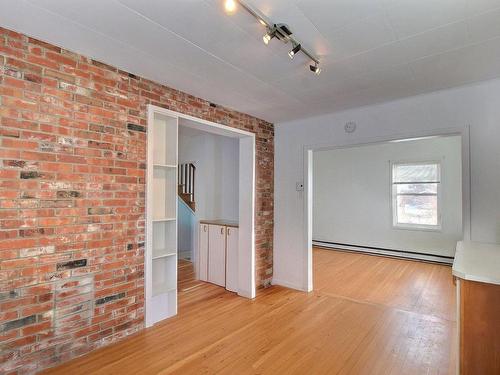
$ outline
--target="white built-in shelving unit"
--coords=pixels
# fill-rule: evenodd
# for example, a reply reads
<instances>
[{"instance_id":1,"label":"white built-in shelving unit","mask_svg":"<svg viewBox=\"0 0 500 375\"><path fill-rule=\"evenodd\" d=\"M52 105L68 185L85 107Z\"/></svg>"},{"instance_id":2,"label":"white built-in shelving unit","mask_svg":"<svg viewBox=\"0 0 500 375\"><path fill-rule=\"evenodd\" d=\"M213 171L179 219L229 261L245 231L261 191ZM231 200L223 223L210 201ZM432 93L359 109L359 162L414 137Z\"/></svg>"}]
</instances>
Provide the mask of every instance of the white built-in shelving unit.
<instances>
[{"instance_id":1,"label":"white built-in shelving unit","mask_svg":"<svg viewBox=\"0 0 500 375\"><path fill-rule=\"evenodd\" d=\"M157 322L177 314L177 235L178 170L178 130L179 124L215 134L223 135L239 139L240 156L239 179L238 183L240 191L239 199L238 262L238 282L234 289L239 295L249 298L255 298L255 235L254 222L255 204L254 200L255 184L255 134L244 130L233 128L148 104L147 146L146 214L145 284L145 306L146 326L150 327Z\"/></svg>"},{"instance_id":2,"label":"white built-in shelving unit","mask_svg":"<svg viewBox=\"0 0 500 375\"><path fill-rule=\"evenodd\" d=\"M177 314L177 186L178 132L178 117L163 112L150 106L148 116L148 144L146 214L146 243L145 266L146 292L146 325L150 326L159 321Z\"/></svg>"}]
</instances>

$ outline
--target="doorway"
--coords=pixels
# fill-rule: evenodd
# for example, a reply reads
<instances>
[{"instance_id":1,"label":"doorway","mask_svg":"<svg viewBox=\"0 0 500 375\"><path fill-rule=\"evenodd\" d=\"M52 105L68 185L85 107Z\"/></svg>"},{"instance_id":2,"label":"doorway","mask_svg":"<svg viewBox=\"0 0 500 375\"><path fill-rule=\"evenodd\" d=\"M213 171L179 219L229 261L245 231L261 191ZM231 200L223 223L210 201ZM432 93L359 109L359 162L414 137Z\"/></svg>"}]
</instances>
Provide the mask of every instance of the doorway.
<instances>
[{"instance_id":1,"label":"doorway","mask_svg":"<svg viewBox=\"0 0 500 375\"><path fill-rule=\"evenodd\" d=\"M159 321L177 314L178 269L177 265L178 223L178 208L177 204L178 186L177 180L180 169L178 163L178 131L180 126L213 135L227 137L237 143L239 156L237 178L238 189L237 194L237 217L239 225L239 233L237 241L237 274L235 291L238 295L248 298L254 298L256 293L255 280L255 232L254 223L255 201L255 134L246 131L219 124L152 105L148 105L148 156L146 192L146 234L145 267L146 325L150 326ZM196 254L189 255L196 265ZM194 239L196 249L197 235ZM171 251L175 248L175 254Z\"/></svg>"},{"instance_id":2,"label":"doorway","mask_svg":"<svg viewBox=\"0 0 500 375\"><path fill-rule=\"evenodd\" d=\"M437 161L438 166L444 162L439 158L427 156L422 153L420 157L385 157L385 172L377 174L383 179L378 184L384 186L379 201L384 201L383 207L374 205L376 214L367 212L361 224L352 222L353 213L366 211L362 201L371 202L366 190L376 190L375 185L369 176L374 167L367 169L366 175L362 177L363 182L357 181L352 189L347 183L343 188L348 188L342 192L330 189L330 193L337 198L345 198L337 204L345 206L341 209L334 204L329 205L322 202L320 212L315 212L315 194L320 193L325 200L326 193L318 191L315 182L322 181L314 176L319 165L317 159L323 159L320 163L328 165L329 160L334 154L347 156L350 150L361 149L367 155L370 148L384 147L384 145L397 145L404 150L411 142L436 141L455 137L462 164L457 167L460 175L455 182L459 184L461 189L458 199L458 214L461 220L455 224L455 234L461 238L470 239L470 203L468 129L459 128L432 134L421 134L382 140L378 139L349 144L311 146L305 147L304 160L305 219L304 270L306 283L304 290L313 291L313 246L363 252L374 254L420 259L448 263L453 259L454 250L448 241L446 254L434 254L425 250L426 245L416 251L409 250L406 246L402 249L383 243L385 237L377 238L377 231L370 233L373 228L366 227L366 223L375 226L383 222L389 232L397 233L399 239L417 234L416 228L397 228L392 209L398 205L393 202L393 183L398 181L391 181L394 165L424 164ZM436 238L442 228L434 228L435 232L430 228L418 228L427 230ZM344 179L352 171L341 163L337 166L344 169ZM355 202L359 207L349 207L349 202L356 198L356 193L359 200ZM332 222L338 220L341 225L332 229ZM328 182L331 189L334 182L326 178L322 183ZM315 228L315 219L324 221ZM342 233L334 231L343 225ZM347 157L344 161L347 165L352 158ZM414 241L411 249L418 242ZM437 258L432 255L443 255ZM319 153L323 153L322 157L318 157ZM371 160L376 159L372 154ZM330 178L335 175L330 173ZM446 225L450 224L446 219Z\"/></svg>"},{"instance_id":3,"label":"doorway","mask_svg":"<svg viewBox=\"0 0 500 375\"><path fill-rule=\"evenodd\" d=\"M202 287L204 282L211 282L233 292L237 291L235 265L237 268L237 250L233 243L238 240L239 204L239 139L201 130L197 127L184 126L184 121L180 120L178 136L178 258L178 292L188 292ZM234 227L219 228L221 223L231 223ZM211 258L207 257L209 241L212 246ZM217 227L209 224L217 222ZM225 233L221 236L221 229Z\"/></svg>"}]
</instances>

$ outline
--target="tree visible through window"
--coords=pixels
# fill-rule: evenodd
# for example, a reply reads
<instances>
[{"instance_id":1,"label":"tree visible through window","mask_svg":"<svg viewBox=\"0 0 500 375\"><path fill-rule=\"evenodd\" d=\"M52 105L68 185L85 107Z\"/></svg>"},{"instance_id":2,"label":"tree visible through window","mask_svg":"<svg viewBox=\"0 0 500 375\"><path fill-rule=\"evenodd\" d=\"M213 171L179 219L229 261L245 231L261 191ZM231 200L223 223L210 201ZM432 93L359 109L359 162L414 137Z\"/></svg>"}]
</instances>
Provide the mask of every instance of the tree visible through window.
<instances>
[{"instance_id":1,"label":"tree visible through window","mask_svg":"<svg viewBox=\"0 0 500 375\"><path fill-rule=\"evenodd\" d=\"M441 225L439 208L440 204L440 164L435 162L430 163L395 163L392 167L392 191L393 213L393 222L394 226L399 227L439 229Z\"/></svg>"}]
</instances>

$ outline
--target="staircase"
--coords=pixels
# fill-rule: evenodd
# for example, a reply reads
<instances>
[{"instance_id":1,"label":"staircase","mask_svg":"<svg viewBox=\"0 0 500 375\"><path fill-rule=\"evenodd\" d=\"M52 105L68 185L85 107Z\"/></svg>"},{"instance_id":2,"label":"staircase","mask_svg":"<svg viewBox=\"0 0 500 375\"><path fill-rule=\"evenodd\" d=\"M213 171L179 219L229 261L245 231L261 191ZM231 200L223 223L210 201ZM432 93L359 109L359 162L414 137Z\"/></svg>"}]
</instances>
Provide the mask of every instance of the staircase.
<instances>
[{"instance_id":1,"label":"staircase","mask_svg":"<svg viewBox=\"0 0 500 375\"><path fill-rule=\"evenodd\" d=\"M180 164L178 170L178 195L191 209L194 212L196 208L194 192L196 166L192 163L188 163L184 164Z\"/></svg>"}]
</instances>

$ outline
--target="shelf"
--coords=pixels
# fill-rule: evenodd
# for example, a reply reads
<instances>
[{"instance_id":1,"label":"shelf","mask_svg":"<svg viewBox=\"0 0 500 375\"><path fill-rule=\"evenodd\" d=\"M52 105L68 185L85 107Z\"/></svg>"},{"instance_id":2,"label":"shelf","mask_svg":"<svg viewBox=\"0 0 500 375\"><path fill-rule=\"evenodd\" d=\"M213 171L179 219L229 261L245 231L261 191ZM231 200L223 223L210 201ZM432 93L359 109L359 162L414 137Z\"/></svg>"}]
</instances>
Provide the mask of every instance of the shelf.
<instances>
[{"instance_id":1,"label":"shelf","mask_svg":"<svg viewBox=\"0 0 500 375\"><path fill-rule=\"evenodd\" d=\"M156 259L160 259L169 257L177 255L177 253L176 252L172 253L167 253L155 255L155 250L153 250L153 255L152 259L154 260Z\"/></svg>"},{"instance_id":2,"label":"shelf","mask_svg":"<svg viewBox=\"0 0 500 375\"><path fill-rule=\"evenodd\" d=\"M152 191L153 218L172 218L176 216L177 204L177 168L154 168L153 172Z\"/></svg>"},{"instance_id":3,"label":"shelf","mask_svg":"<svg viewBox=\"0 0 500 375\"><path fill-rule=\"evenodd\" d=\"M177 168L177 165L163 164L153 164L153 167L156 168Z\"/></svg>"},{"instance_id":4,"label":"shelf","mask_svg":"<svg viewBox=\"0 0 500 375\"><path fill-rule=\"evenodd\" d=\"M175 256L171 256L167 257L159 257L153 260L152 265L153 279L152 277L153 291L154 295L160 294L170 290L176 289L177 285L177 261Z\"/></svg>"},{"instance_id":5,"label":"shelf","mask_svg":"<svg viewBox=\"0 0 500 375\"><path fill-rule=\"evenodd\" d=\"M174 221L176 220L175 216L174 218L159 218L151 220L154 222L161 222Z\"/></svg>"},{"instance_id":6,"label":"shelf","mask_svg":"<svg viewBox=\"0 0 500 375\"><path fill-rule=\"evenodd\" d=\"M153 129L154 134L153 143L153 164L168 165L177 165L177 147L178 127L176 118L159 117L154 120Z\"/></svg>"},{"instance_id":7,"label":"shelf","mask_svg":"<svg viewBox=\"0 0 500 375\"><path fill-rule=\"evenodd\" d=\"M166 293L175 291L178 289L175 287L170 287L166 285L153 285L153 295L165 294Z\"/></svg>"}]
</instances>

